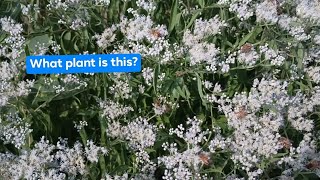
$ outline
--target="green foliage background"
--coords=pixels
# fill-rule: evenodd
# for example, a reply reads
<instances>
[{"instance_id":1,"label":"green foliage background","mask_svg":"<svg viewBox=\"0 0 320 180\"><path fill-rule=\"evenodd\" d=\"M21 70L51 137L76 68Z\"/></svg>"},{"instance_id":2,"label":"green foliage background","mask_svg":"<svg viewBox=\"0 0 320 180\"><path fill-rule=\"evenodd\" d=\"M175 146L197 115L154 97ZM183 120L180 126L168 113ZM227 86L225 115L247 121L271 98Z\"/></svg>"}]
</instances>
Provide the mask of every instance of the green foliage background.
<instances>
[{"instance_id":1,"label":"green foliage background","mask_svg":"<svg viewBox=\"0 0 320 180\"><path fill-rule=\"evenodd\" d=\"M28 142L25 148L33 148L34 141L38 141L44 135L53 143L57 142L60 137L68 138L70 145L79 140L85 144L87 139L91 139L110 150L108 156L101 156L98 164L90 164L90 179L99 179L103 173L120 174L127 172L134 174L138 170L133 167L134 156L128 149L127 144L120 140L107 138L105 130L108 125L102 117L96 99L111 99L133 107L135 111L125 118L121 119L122 123L127 123L136 116L152 117L151 121L155 124L163 123L167 127L159 132L155 146L149 150L152 159L164 154L161 147L163 142L177 142L183 149L185 145L180 139L168 136L168 129L173 128L182 123L189 117L196 116L205 120L203 128L221 127L224 135L232 134L232 129L228 129L226 117L221 115L218 111L217 105L209 103L204 97L207 92L201 83L204 79L220 83L228 96L233 96L236 92L249 91L255 78L261 78L264 73L273 72L273 67L269 64L261 62L249 68L240 66L232 67L228 74L212 74L205 72L203 67L190 67L185 59L176 59L174 63L162 66L157 58L143 57L143 67L152 67L156 77L163 72L167 74L161 89L157 88L157 80L140 96L138 92L138 85L144 83L141 73L126 74L122 77L130 79L130 85L133 89L132 98L127 100L122 98L117 99L107 90L114 82L114 76L110 74L97 74L93 76L82 74L76 74L79 78L88 80L88 86L80 89L73 89L57 94L53 88L48 86L44 83L44 78L50 75L27 75L23 72L17 76L21 79L36 79L36 84L29 96L13 100L10 107L0 109L0 113L5 113L13 109L18 110L22 117L31 124L33 131L28 138ZM96 34L101 34L105 28L119 22L121 13L130 16L126 11L128 7L136 7L135 3L112 0L108 8L91 5L84 0L77 9L70 8L67 12L51 11L46 8L48 0L1 0L0 5L0 17L9 16L23 24L24 36L27 40L23 59L27 56L33 54L37 42L49 44L49 40L55 40L61 47L60 54L78 54L86 51L97 54L109 52L113 49L102 49L97 46L92 38ZM221 48L221 52L235 51L247 42L256 45L267 43L273 48L289 52L289 56L281 70L278 79L287 79L290 75L290 67L291 63L297 63L300 69L304 53L312 44L308 42L298 44L297 48L286 50L285 48L288 43L296 43L293 39L279 28L265 24L242 22L224 7L211 0L186 0L184 6L191 8L196 5L200 7L196 12L188 16L183 16L177 0L156 0L157 8L152 15L153 20L158 24L164 24L168 26L169 33L168 37L172 43L181 43L184 31L193 27L195 19L201 17L205 19L212 17L216 14L222 19L237 28L236 33L230 27L226 27L220 36L215 36L209 40ZM207 173L216 179L223 179L226 175L235 171L245 176L243 171L235 167L230 158L230 152L221 152L213 158L213 165L203 169L202 173ZM73 30L56 22L65 13L71 17L80 9L87 9L89 24L84 28ZM180 108L164 115L156 116L152 115L152 104L158 95L170 96L171 100L179 103ZM289 90L292 95L299 89L307 93L313 88L312 82L307 78L289 83ZM270 179L280 175L281 169L273 169L272 160L264 162L265 172L261 178ZM32 17L27 17L21 14L21 4L38 4L40 11L32 13ZM302 137L297 131L289 128L284 132L292 139L299 143ZM87 121L89 125L79 132L74 127L74 122ZM18 150L11 145L0 144L0 150L13 152L19 154ZM317 131L320 127L318 109L310 116L315 120ZM297 179L312 178L312 174L301 172L296 175ZM65 86L56 76L51 75L55 84ZM121 34L117 34L117 43L121 43ZM8 35L1 33L0 42ZM161 169L157 169L158 176L163 173ZM141 113L137 114L138 110L141 109ZM255 23L255 18L250 20ZM47 54L54 54L52 51Z\"/></svg>"}]
</instances>

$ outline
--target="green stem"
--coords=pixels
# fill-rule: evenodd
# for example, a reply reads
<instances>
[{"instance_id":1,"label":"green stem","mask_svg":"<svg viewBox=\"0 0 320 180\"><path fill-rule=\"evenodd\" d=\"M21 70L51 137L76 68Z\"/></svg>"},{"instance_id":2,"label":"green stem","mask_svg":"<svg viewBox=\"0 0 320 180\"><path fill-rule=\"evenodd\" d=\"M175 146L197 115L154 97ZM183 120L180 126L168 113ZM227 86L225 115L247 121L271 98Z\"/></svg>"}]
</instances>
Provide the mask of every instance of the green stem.
<instances>
[{"instance_id":1,"label":"green stem","mask_svg":"<svg viewBox=\"0 0 320 180\"><path fill-rule=\"evenodd\" d=\"M99 119L101 128L101 137L100 142L101 146L105 147L106 145L106 124L107 126L105 119L103 119L100 115ZM106 166L105 159L103 155L100 155L99 161L100 163L101 171L101 175L104 175L106 172ZM107 99L107 95L106 91L107 93L106 80L106 76L104 73L102 76L103 81L104 93L104 99L105 101Z\"/></svg>"}]
</instances>

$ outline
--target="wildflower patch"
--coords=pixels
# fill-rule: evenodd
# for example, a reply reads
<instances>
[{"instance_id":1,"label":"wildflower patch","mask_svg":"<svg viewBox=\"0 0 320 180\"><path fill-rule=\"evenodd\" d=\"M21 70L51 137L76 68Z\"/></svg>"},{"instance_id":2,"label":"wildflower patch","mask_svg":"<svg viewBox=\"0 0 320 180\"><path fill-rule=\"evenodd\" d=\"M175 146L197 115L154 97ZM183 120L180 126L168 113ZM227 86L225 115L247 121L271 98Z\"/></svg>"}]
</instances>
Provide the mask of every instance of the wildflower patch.
<instances>
[{"instance_id":1,"label":"wildflower patch","mask_svg":"<svg viewBox=\"0 0 320 180\"><path fill-rule=\"evenodd\" d=\"M82 73L93 73L116 72L141 72L141 58L140 54L101 54L99 55L55 55L33 56L28 56L26 59L26 68L28 74L49 74Z\"/></svg>"}]
</instances>

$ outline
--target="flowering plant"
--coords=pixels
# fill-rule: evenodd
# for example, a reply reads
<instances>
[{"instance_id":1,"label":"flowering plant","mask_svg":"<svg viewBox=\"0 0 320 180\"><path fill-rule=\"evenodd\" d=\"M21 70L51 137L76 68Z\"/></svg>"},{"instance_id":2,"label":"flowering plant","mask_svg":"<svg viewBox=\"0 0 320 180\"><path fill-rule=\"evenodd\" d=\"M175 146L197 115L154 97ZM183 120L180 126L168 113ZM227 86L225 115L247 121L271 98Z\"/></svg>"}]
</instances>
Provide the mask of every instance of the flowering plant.
<instances>
[{"instance_id":1,"label":"flowering plant","mask_svg":"<svg viewBox=\"0 0 320 180\"><path fill-rule=\"evenodd\" d=\"M79 179L122 180L129 179L144 180L157 179L183 180L190 179L315 179L320 177L319 131L320 127L320 66L320 2L316 0L171 0L164 1L158 0L45 0L5 0L0 3L0 179L50 179L54 180ZM110 53L139 53L142 57L142 71L137 73L31 75L26 73L25 65L26 55L105 54Z\"/></svg>"}]
</instances>

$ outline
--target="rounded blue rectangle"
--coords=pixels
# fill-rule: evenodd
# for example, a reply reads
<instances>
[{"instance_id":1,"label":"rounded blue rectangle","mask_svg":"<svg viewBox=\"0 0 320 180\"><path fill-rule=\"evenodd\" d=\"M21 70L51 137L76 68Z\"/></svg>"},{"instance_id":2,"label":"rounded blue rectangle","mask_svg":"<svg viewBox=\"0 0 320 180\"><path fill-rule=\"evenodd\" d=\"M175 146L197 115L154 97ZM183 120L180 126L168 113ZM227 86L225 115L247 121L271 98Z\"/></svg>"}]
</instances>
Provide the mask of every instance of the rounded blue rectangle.
<instances>
[{"instance_id":1,"label":"rounded blue rectangle","mask_svg":"<svg viewBox=\"0 0 320 180\"><path fill-rule=\"evenodd\" d=\"M27 56L26 61L26 68L27 74L59 74L82 73L96 73L119 72L141 72L141 54L95 54L93 55L51 55L31 56Z\"/></svg>"}]
</instances>

